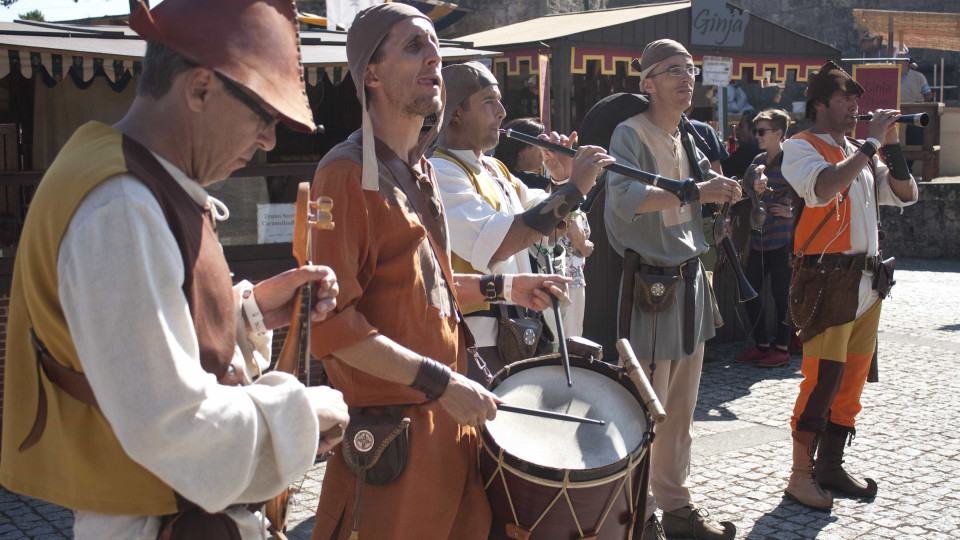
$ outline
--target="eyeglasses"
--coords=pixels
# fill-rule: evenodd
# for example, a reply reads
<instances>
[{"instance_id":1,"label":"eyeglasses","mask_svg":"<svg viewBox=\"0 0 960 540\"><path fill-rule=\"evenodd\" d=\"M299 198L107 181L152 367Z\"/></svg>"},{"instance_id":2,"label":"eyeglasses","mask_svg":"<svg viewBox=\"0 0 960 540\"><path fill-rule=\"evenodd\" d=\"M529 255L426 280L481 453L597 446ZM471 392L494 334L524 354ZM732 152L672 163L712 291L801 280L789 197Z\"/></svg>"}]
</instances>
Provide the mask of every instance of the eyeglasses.
<instances>
[{"instance_id":1,"label":"eyeglasses","mask_svg":"<svg viewBox=\"0 0 960 540\"><path fill-rule=\"evenodd\" d=\"M665 70L648 76L650 78L666 73L674 77L681 77L685 74L691 77L696 77L701 73L701 69L696 66L675 66Z\"/></svg>"},{"instance_id":2,"label":"eyeglasses","mask_svg":"<svg viewBox=\"0 0 960 540\"><path fill-rule=\"evenodd\" d=\"M777 131L777 129L771 128L756 128L752 130L753 135L763 137L768 132Z\"/></svg>"},{"instance_id":3,"label":"eyeglasses","mask_svg":"<svg viewBox=\"0 0 960 540\"><path fill-rule=\"evenodd\" d=\"M226 77L215 71L216 76L221 80L224 85L231 94L255 113L266 126L271 126L278 121L278 117L265 110L254 98L249 95L238 85Z\"/></svg>"}]
</instances>

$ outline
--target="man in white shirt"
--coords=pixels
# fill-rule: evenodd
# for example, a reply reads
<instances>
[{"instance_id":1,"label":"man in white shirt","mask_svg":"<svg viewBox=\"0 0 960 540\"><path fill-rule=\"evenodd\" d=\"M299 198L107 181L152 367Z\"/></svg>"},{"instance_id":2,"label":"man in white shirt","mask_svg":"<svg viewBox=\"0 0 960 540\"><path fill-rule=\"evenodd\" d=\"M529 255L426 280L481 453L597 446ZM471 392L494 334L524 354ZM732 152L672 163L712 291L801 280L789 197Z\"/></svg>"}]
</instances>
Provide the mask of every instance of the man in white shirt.
<instances>
[{"instance_id":1,"label":"man in white shirt","mask_svg":"<svg viewBox=\"0 0 960 540\"><path fill-rule=\"evenodd\" d=\"M73 509L75 539L154 539L160 535L254 539L265 535L258 504L277 495L312 466L317 454L338 444L341 434L322 441L319 434L345 427L349 417L340 393L327 387L306 388L289 374L260 372L269 367L271 331L288 323L298 286L315 281L316 301L310 320L321 322L334 307L338 286L330 268L305 265L255 285L234 284L215 231L222 204L208 196L203 187L226 178L259 151L273 148L277 122L307 133L315 128L303 85L295 7L281 0L167 0L149 13L143 3L131 17L131 27L149 42L136 98L124 118L113 127L91 121L76 132L48 170L38 188L25 224L12 284L0 480L8 489Z\"/></svg>"},{"instance_id":2,"label":"man in white shirt","mask_svg":"<svg viewBox=\"0 0 960 540\"><path fill-rule=\"evenodd\" d=\"M442 72L446 88L446 101L438 148L430 160L434 167L449 226L454 271L464 273L526 273L531 271L526 248L550 234L577 208L583 197L594 184L601 168L614 162L602 149L594 146L581 146L575 158L561 157L552 152L545 152L545 165L554 178L569 182L552 194L528 188L499 161L483 154L498 144L500 126L505 114L498 83L492 73L480 63L468 62L444 67ZM493 312L487 303L463 306L467 323L476 340L479 353L493 374L506 364L497 351L499 311ZM472 361L469 365L471 378L485 383L486 376ZM576 137L559 136L554 132L552 140L569 148L574 144Z\"/></svg>"},{"instance_id":3,"label":"man in white shirt","mask_svg":"<svg viewBox=\"0 0 960 540\"><path fill-rule=\"evenodd\" d=\"M842 466L845 442L855 434L855 418L861 409L860 396L874 356L882 297L874 285L876 272L882 272L879 254L879 204L904 207L917 201L917 187L899 147L895 121L901 114L894 110L877 110L869 124L869 138L860 144L845 137L855 126L859 112L857 102L865 90L837 65L830 61L811 76L807 94L806 116L815 124L784 143L782 174L805 202L795 230L794 250L799 262L790 293L790 315L804 342L802 368L803 378L791 421L793 441L793 468L785 494L804 506L818 510L830 510L833 497L828 490L854 498L872 498L878 489L873 479L861 481L847 474ZM884 153L885 161L878 160L877 151ZM816 466L811 464L816 451Z\"/></svg>"}]
</instances>

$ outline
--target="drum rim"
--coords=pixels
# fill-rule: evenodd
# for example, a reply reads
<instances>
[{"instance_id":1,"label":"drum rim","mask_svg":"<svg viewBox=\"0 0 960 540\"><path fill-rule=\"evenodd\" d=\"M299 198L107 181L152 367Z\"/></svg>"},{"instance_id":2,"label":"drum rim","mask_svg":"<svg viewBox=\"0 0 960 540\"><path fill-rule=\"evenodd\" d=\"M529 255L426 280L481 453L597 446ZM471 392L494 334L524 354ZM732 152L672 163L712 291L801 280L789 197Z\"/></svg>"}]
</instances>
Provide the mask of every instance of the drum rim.
<instances>
[{"instance_id":1,"label":"drum rim","mask_svg":"<svg viewBox=\"0 0 960 540\"><path fill-rule=\"evenodd\" d=\"M485 426L479 430L483 448L496 461L501 454L503 463L516 471L547 481L573 483L592 483L598 480L607 479L620 473L632 469L631 464L636 465L649 445L651 419L647 408L625 370L610 363L570 354L570 366L592 371L602 374L604 370L616 375L612 380L622 386L633 396L644 412L648 430L642 434L639 445L618 461L599 467L587 469L563 469L532 463L518 457L498 445ZM508 365L496 373L493 379L488 382L487 389L491 391L513 373L536 367L560 365L560 355L555 353L519 361Z\"/></svg>"}]
</instances>

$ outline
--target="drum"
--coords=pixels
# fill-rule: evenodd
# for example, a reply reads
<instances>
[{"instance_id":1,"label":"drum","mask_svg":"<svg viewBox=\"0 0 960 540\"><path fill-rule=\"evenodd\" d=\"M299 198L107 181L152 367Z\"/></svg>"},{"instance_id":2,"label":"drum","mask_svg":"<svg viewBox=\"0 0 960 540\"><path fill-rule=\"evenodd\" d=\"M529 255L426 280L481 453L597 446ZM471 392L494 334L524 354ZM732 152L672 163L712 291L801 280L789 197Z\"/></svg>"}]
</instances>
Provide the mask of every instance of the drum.
<instances>
[{"instance_id":1,"label":"drum","mask_svg":"<svg viewBox=\"0 0 960 540\"><path fill-rule=\"evenodd\" d=\"M646 409L626 372L608 363L570 356L572 387L568 387L559 356L555 354L514 363L501 370L488 385L489 389L509 405L541 409L604 420L604 426L541 418L501 411L493 421L486 422L481 433L480 468L493 516L490 538L514 538L535 540L612 539L624 540L630 538L630 532L635 515L646 482L641 477L649 458L650 424Z\"/></svg>"}]
</instances>

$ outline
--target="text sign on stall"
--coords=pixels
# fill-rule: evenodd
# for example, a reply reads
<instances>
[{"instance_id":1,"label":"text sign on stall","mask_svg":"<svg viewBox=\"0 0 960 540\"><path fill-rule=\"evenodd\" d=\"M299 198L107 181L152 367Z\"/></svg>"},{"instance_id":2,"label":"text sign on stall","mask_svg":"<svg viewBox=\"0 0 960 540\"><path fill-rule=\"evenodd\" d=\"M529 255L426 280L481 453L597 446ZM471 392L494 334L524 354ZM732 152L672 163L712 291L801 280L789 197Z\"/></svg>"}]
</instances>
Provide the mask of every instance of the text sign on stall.
<instances>
[{"instance_id":1,"label":"text sign on stall","mask_svg":"<svg viewBox=\"0 0 960 540\"><path fill-rule=\"evenodd\" d=\"M287 243L292 242L294 226L294 218L296 211L295 204L257 204L258 215L257 224L258 244L281 243Z\"/></svg>"},{"instance_id":2,"label":"text sign on stall","mask_svg":"<svg viewBox=\"0 0 960 540\"><path fill-rule=\"evenodd\" d=\"M749 12L737 7L728 7L726 0L692 0L691 9L691 44L718 47L742 47L744 42L744 35L750 18Z\"/></svg>"},{"instance_id":3,"label":"text sign on stall","mask_svg":"<svg viewBox=\"0 0 960 540\"><path fill-rule=\"evenodd\" d=\"M877 109L899 109L900 71L898 65L888 64L871 64L869 65L854 65L852 76L865 90L864 94L858 101L859 114L868 114ZM854 136L859 139L865 139L868 135L867 121L858 121Z\"/></svg>"},{"instance_id":4,"label":"text sign on stall","mask_svg":"<svg viewBox=\"0 0 960 540\"><path fill-rule=\"evenodd\" d=\"M710 56L703 56L702 73L703 78L702 83L705 87L713 85L720 87L727 87L731 79L733 59L731 58Z\"/></svg>"}]
</instances>

